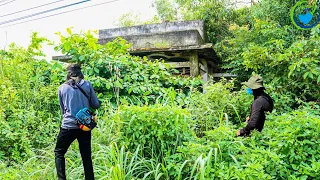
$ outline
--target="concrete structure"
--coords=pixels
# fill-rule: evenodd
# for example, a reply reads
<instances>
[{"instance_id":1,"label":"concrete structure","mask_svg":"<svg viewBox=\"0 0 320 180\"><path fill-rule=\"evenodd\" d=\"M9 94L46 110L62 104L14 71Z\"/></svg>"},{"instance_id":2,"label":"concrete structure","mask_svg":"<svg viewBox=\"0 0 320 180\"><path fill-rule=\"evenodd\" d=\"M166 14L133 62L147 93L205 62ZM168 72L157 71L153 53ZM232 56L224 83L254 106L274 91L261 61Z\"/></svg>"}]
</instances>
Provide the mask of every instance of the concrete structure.
<instances>
[{"instance_id":1,"label":"concrete structure","mask_svg":"<svg viewBox=\"0 0 320 180\"><path fill-rule=\"evenodd\" d=\"M167 63L172 64L175 68L179 70L179 75L186 76L196 76L201 75L204 81L208 80L208 75L218 72L218 68L219 60L212 48L212 44L207 42L203 21L198 20L196 21L166 22L165 23L136 26L99 30L99 43L104 44L120 36L133 45L129 50L130 54L141 57L145 56L150 60L162 59ZM60 60L67 57L55 57L52 59Z\"/></svg>"},{"instance_id":2,"label":"concrete structure","mask_svg":"<svg viewBox=\"0 0 320 180\"><path fill-rule=\"evenodd\" d=\"M136 26L128 27L123 27L110 29L100 30L99 33L99 38L105 38L123 36L123 35L128 36L138 35L145 34L156 34L163 33L180 31L197 30L202 38L202 39L206 40L206 37L204 33L204 25L203 21L181 21L177 22L169 22L157 24L152 24Z\"/></svg>"}]
</instances>

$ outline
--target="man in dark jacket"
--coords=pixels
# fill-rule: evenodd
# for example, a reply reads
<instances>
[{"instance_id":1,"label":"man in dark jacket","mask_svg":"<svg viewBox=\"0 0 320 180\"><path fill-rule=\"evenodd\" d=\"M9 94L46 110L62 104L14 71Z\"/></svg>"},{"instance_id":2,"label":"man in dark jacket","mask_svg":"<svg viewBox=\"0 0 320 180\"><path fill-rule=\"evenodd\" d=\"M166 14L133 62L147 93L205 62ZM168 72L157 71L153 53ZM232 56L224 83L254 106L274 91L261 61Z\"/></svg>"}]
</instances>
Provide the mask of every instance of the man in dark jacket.
<instances>
[{"instance_id":1,"label":"man in dark jacket","mask_svg":"<svg viewBox=\"0 0 320 180\"><path fill-rule=\"evenodd\" d=\"M71 143L72 143L76 138L79 144L80 153L82 158L85 175L85 180L93 180L94 176L91 155L91 131L84 131L80 129L76 121L76 115L81 109L86 108L91 108L96 109L100 107L100 104L91 83L87 81L83 80L83 75L80 66L76 64L72 64L68 66L67 82L61 85L58 90L58 94L60 106L63 118L62 119L62 123L59 135L58 136L56 146L54 151L55 153L55 162L57 171L58 179L61 180L66 180L65 167L65 160L64 156ZM83 93L78 87L82 88ZM86 94L88 97L87 99Z\"/></svg>"},{"instance_id":2,"label":"man in dark jacket","mask_svg":"<svg viewBox=\"0 0 320 180\"><path fill-rule=\"evenodd\" d=\"M261 132L264 126L265 120L266 119L265 112L272 112L273 108L273 101L271 97L263 91L266 89L264 88L263 83L262 77L255 75L257 76L253 76L248 80L249 81L242 84L244 84L248 87L247 89L248 93L253 95L254 96L254 100L251 106L251 110L250 115L246 120L247 124L244 128L237 131L236 135L239 136L245 136L249 135L251 131L255 129Z\"/></svg>"}]
</instances>

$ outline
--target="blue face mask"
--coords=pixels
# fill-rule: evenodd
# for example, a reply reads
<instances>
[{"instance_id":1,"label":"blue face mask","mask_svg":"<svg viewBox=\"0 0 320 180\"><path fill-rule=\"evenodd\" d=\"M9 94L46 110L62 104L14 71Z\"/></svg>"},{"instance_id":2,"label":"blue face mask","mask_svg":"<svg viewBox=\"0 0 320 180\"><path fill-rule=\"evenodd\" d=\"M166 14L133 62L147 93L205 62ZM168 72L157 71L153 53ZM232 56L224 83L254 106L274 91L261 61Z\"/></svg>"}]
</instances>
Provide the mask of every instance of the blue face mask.
<instances>
[{"instance_id":1,"label":"blue face mask","mask_svg":"<svg viewBox=\"0 0 320 180\"><path fill-rule=\"evenodd\" d=\"M253 90L251 88L247 88L246 90L249 95L253 95Z\"/></svg>"}]
</instances>

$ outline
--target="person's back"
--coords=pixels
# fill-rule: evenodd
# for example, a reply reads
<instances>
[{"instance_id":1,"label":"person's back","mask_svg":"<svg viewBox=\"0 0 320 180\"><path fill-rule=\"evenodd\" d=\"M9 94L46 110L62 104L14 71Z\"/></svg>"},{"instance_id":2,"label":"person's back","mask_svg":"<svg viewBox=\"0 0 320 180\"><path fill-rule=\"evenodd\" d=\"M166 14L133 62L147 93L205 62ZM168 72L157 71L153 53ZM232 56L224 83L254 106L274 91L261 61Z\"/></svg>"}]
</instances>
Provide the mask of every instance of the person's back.
<instances>
[{"instance_id":1,"label":"person's back","mask_svg":"<svg viewBox=\"0 0 320 180\"><path fill-rule=\"evenodd\" d=\"M248 93L253 95L254 96L254 100L251 106L250 116L247 119L247 124L244 128L237 131L237 136L245 136L250 134L252 130L256 129L260 132L262 131L266 119L265 112L272 112L273 108L273 101L271 97L267 94L264 91L265 87L264 89L262 78L259 76L254 76L249 79L249 81L244 83L244 84L248 86Z\"/></svg>"},{"instance_id":2,"label":"person's back","mask_svg":"<svg viewBox=\"0 0 320 180\"><path fill-rule=\"evenodd\" d=\"M65 160L64 156L72 142L73 142L76 138L79 144L80 153L82 158L85 175L85 180L93 180L94 176L91 155L91 131L83 131L77 123L76 118L77 113L84 108L91 108L96 109L100 107L98 99L90 82L83 80L83 75L80 66L76 64L72 64L68 66L67 81L59 87L58 92L58 96L61 110L62 114L62 123L60 131L57 140L56 146L54 151L55 153L55 161L58 178L60 180L66 180L65 167Z\"/></svg>"},{"instance_id":3,"label":"person's back","mask_svg":"<svg viewBox=\"0 0 320 180\"><path fill-rule=\"evenodd\" d=\"M261 132L264 126L265 120L266 119L265 112L272 112L273 108L273 101L269 95L263 92L255 97L255 99L252 104L251 106L250 117L250 121L248 121L248 130L253 129L255 129ZM255 122L251 120L256 120L256 122Z\"/></svg>"},{"instance_id":4,"label":"person's back","mask_svg":"<svg viewBox=\"0 0 320 180\"><path fill-rule=\"evenodd\" d=\"M61 127L67 129L79 129L79 127L76 122L76 113L78 113L81 109L86 108L91 108L95 109L99 108L100 105L98 100L96 97L91 83L82 79L76 84L79 86L83 89L85 93L91 97L90 102L89 100L79 89L72 81L63 84L59 87L58 92L59 99L61 110L63 116L62 125Z\"/></svg>"}]
</instances>

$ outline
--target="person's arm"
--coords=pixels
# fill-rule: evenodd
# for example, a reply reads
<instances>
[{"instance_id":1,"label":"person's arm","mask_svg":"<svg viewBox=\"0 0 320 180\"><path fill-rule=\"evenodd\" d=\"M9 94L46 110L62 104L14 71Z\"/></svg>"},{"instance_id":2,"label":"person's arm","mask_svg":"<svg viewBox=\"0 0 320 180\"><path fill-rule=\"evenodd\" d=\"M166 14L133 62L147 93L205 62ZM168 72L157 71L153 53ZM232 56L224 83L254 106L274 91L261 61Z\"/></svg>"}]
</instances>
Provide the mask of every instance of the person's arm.
<instances>
[{"instance_id":1,"label":"person's arm","mask_svg":"<svg viewBox=\"0 0 320 180\"><path fill-rule=\"evenodd\" d=\"M249 115L246 119L246 123L247 125L250 119Z\"/></svg>"},{"instance_id":2,"label":"person's arm","mask_svg":"<svg viewBox=\"0 0 320 180\"><path fill-rule=\"evenodd\" d=\"M90 107L94 109L98 109L100 106L100 104L96 94L93 88L91 83L89 83L90 87Z\"/></svg>"},{"instance_id":3,"label":"person's arm","mask_svg":"<svg viewBox=\"0 0 320 180\"><path fill-rule=\"evenodd\" d=\"M262 106L260 102L259 104L259 101L254 101L251 109L250 118L247 125L242 129L240 129L240 136L251 134L249 133L255 128L257 123L261 116L261 110Z\"/></svg>"},{"instance_id":4,"label":"person's arm","mask_svg":"<svg viewBox=\"0 0 320 180\"><path fill-rule=\"evenodd\" d=\"M62 115L64 114L64 106L62 96L60 89L58 89L58 97L61 111Z\"/></svg>"}]
</instances>

